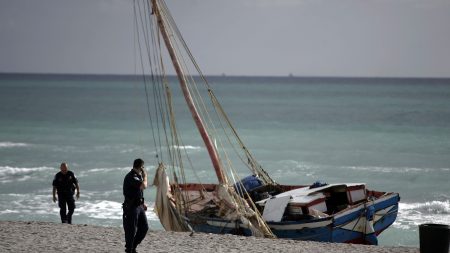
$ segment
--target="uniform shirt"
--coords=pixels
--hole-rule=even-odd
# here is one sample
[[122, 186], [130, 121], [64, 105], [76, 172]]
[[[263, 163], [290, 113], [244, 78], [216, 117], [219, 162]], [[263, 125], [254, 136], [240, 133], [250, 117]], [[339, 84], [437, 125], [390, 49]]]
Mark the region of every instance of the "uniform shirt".
[[76, 186], [74, 186], [78, 184], [78, 180], [77, 179], [72, 171], [68, 171], [66, 172], [68, 173], [64, 174], [62, 172], [58, 172], [55, 176], [53, 182], [53, 186], [56, 187], [58, 194], [69, 194], [67, 193], [73, 194]]
[[132, 169], [129, 173], [125, 176], [123, 184], [123, 194], [126, 200], [135, 200], [142, 199], [143, 197], [143, 191], [140, 187], [143, 181], [143, 179], [141, 175], [140, 175]]

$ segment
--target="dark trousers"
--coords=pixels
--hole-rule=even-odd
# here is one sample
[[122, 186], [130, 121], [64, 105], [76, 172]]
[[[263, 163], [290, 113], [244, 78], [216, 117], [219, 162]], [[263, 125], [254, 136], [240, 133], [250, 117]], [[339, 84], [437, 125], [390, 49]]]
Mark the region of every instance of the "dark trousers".
[[[60, 194], [62, 195], [58, 195], [58, 204], [60, 208], [60, 215], [62, 223], [66, 223], [71, 224], [72, 222], [72, 216], [74, 212], [75, 206], [75, 200], [73, 196], [73, 194], [64, 194], [66, 195]], [[68, 208], [68, 213], [67, 211]]]
[[144, 239], [149, 228], [145, 211], [142, 205], [136, 207], [132, 207], [124, 209], [123, 218], [123, 225], [125, 233], [125, 239], [126, 245], [125, 243], [126, 252], [132, 252], [142, 241]]

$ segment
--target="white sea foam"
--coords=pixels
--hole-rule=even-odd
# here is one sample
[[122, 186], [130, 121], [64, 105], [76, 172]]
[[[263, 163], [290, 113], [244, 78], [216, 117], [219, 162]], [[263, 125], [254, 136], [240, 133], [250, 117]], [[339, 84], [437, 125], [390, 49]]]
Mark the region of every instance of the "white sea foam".
[[[18, 218], [25, 219], [50, 220], [59, 220], [59, 209], [57, 203], [53, 203], [51, 199], [51, 191], [47, 194], [0, 194], [0, 218], [3, 216], [13, 215]], [[87, 191], [83, 191], [80, 199], [76, 201], [76, 209], [74, 215], [80, 217], [93, 219], [104, 220], [98, 223], [101, 224], [120, 224], [120, 220], [122, 219], [122, 203], [117, 201], [97, 199], [101, 195], [97, 192]], [[149, 208], [146, 213], [149, 221], [157, 221], [158, 219], [156, 215], [153, 211], [153, 202], [148, 202]]]
[[[88, 201], [82, 202], [81, 200], [77, 206], [77, 213], [81, 215], [85, 215], [91, 218], [100, 219], [113, 219], [117, 220], [122, 219], [122, 204], [118, 202], [103, 200], [99, 201]], [[147, 212], [148, 219], [155, 219], [155, 215], [151, 206]]]
[[0, 182], [5, 183], [16, 181], [22, 182], [28, 180], [33, 177], [34, 174], [44, 171], [55, 170], [54, 168], [48, 167], [42, 166], [44, 167], [36, 167], [26, 168], [16, 167], [4, 166], [0, 166]]
[[0, 142], [0, 148], [5, 148], [22, 147], [27, 147], [32, 145], [27, 143], [10, 142]]
[[136, 152], [137, 149], [133, 148], [129, 148], [127, 149], [123, 149], [119, 151], [120, 153], [124, 154], [128, 153], [132, 153]]
[[423, 173], [435, 171], [442, 171], [442, 172], [450, 170], [450, 168], [425, 168], [405, 167], [390, 167], [370, 166], [351, 166], [347, 167], [340, 167], [343, 168], [348, 168], [353, 170], [364, 171], [368, 171], [384, 173]]
[[[408, 167], [394, 167], [372, 166], [340, 166], [336, 167], [341, 171], [344, 170], [367, 171], [379, 173], [401, 173], [399, 174], [408, 173], [423, 173], [440, 171], [441, 172], [446, 172], [450, 171], [450, 168], [443, 168], [445, 167], [437, 168], [430, 168]], [[314, 164], [301, 162], [294, 160], [282, 160], [275, 163], [278, 168], [277, 172], [282, 171], [280, 172], [291, 171], [314, 171], [318, 169], [329, 167], [328, 165]]]
[[294, 160], [281, 160], [269, 165], [268, 164], [268, 168], [278, 168], [270, 174], [274, 177], [273, 178], [282, 180], [286, 182], [285, 180], [289, 179], [288, 183], [294, 183], [298, 182], [299, 177], [305, 177], [309, 180], [314, 180], [316, 177], [317, 169], [319, 166], [317, 165], [301, 162]]
[[98, 191], [82, 190], [81, 197], [80, 201], [85, 201], [102, 200], [109, 199], [116, 196], [122, 196], [122, 190], [121, 188], [119, 189], [102, 191]]
[[368, 171], [386, 173], [401, 173], [399, 174], [408, 173], [423, 173], [439, 171], [443, 172], [448, 171], [450, 171], [450, 168], [423, 168], [403, 167], [390, 167], [370, 166], [351, 166], [347, 167], [340, 167], [344, 169], [346, 168], [354, 170], [364, 171]]
[[21, 213], [17, 210], [13, 210], [7, 209], [6, 210], [2, 210], [0, 211], [0, 215], [5, 214], [14, 214]]
[[79, 178], [82, 178], [92, 174], [100, 174], [111, 173], [115, 172], [126, 171], [130, 169], [131, 168], [125, 167], [116, 167], [114, 168], [96, 168], [83, 171], [79, 171], [76, 176]]
[[396, 172], [400, 173], [411, 172], [426, 172], [430, 169], [422, 168], [405, 168], [407, 167], [399, 168], [389, 167], [371, 166], [351, 166], [347, 167], [341, 167], [344, 168], [348, 168], [353, 170], [364, 171], [369, 171], [385, 173], [389, 173]]
[[77, 212], [80, 214], [84, 214], [91, 218], [102, 219], [122, 219], [122, 212], [121, 203], [112, 201], [103, 200], [101, 201], [80, 201], [77, 208]]
[[96, 168], [85, 171], [91, 173], [103, 172], [120, 171], [125, 171], [130, 170], [130, 167], [118, 167], [114, 168]]
[[193, 150], [198, 150], [202, 149], [201, 147], [197, 146], [185, 145], [187, 146], [179, 146], [175, 145], [171, 147], [174, 148], [180, 149]]
[[33, 219], [36, 215], [45, 216], [51, 214], [58, 214], [58, 209], [57, 204], [54, 204], [51, 199], [51, 192], [49, 189], [48, 194], [0, 194], [0, 215], [9, 215], [14, 214], [15, 217], [24, 218], [28, 219], [29, 218]]
[[399, 206], [398, 218], [394, 224], [395, 227], [399, 228], [408, 229], [412, 229], [417, 228], [418, 225], [425, 223], [429, 223], [450, 224], [450, 199], [445, 201], [433, 201], [422, 203], [400, 203]]
[[[126, 172], [130, 170], [132, 168], [130, 167], [113, 167], [109, 168], [95, 168], [77, 172], [77, 177], [81, 178], [93, 174], [102, 174], [111, 173]], [[152, 170], [156, 167], [152, 165], [153, 166], [146, 166], [148, 167], [147, 170]]]

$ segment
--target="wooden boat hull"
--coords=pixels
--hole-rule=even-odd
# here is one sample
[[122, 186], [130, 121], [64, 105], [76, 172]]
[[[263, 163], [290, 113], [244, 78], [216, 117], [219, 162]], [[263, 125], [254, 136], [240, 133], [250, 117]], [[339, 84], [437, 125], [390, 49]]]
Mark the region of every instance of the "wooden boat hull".
[[[308, 220], [273, 222], [267, 222], [273, 233], [279, 238], [299, 240], [306, 240], [326, 242], [373, 244], [377, 244], [376, 236], [388, 227], [395, 221], [398, 211], [398, 203], [401, 197], [396, 193], [391, 193], [375, 200], [353, 206], [334, 215], [324, 218]], [[251, 231], [238, 221], [232, 221], [218, 218], [206, 217], [196, 217], [194, 222], [189, 222], [194, 231], [200, 232], [222, 234], [234, 234], [238, 235], [251, 236]], [[367, 210], [373, 206], [373, 214], [367, 220]], [[367, 227], [372, 225], [372, 230]]]

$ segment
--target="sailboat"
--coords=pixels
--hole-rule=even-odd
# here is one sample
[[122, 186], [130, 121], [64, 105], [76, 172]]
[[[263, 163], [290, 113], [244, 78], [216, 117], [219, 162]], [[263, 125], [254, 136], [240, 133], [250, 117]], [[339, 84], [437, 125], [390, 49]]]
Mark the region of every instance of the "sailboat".
[[[139, 49], [147, 48], [146, 58], [141, 58], [142, 66], [148, 65], [151, 73], [150, 77], [144, 75], [146, 86], [150, 84], [152, 88], [146, 88], [148, 109], [151, 120], [153, 138], [155, 143], [157, 164], [156, 174], [153, 182], [156, 187], [155, 210], [164, 229], [171, 231], [187, 231], [287, 239], [351, 243], [377, 244], [377, 236], [394, 222], [397, 215], [400, 198], [398, 193], [369, 190], [364, 183], [324, 183], [319, 181], [312, 184], [296, 185], [288, 185], [277, 183], [257, 161], [243, 142], [195, 60], [180, 32], [164, 0], [135, 1], [134, 6], [136, 31]], [[215, 177], [211, 182], [201, 182], [187, 150], [177, 124], [175, 106], [171, 83], [166, 74], [165, 58], [170, 58], [169, 65], [173, 66], [178, 84], [186, 103], [188, 110], [204, 146], [201, 150], [208, 154], [210, 170]], [[151, 92], [155, 98], [153, 102], [148, 98]], [[248, 173], [242, 174], [242, 168], [248, 169]], [[190, 166], [193, 172], [187, 172]]]

